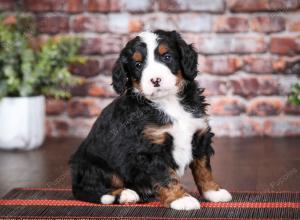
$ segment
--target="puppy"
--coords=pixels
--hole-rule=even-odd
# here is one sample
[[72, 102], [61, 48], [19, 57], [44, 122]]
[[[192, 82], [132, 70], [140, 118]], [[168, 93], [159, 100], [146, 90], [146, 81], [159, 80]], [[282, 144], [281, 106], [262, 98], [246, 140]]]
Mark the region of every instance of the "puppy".
[[232, 200], [229, 192], [221, 188], [213, 179], [210, 163], [210, 157], [214, 152], [211, 145], [213, 134], [207, 120], [205, 97], [202, 95], [203, 89], [198, 89], [194, 79], [197, 74], [197, 54], [191, 45], [187, 44], [176, 31], [169, 32], [158, 30], [154, 32], [143, 32], [127, 43], [115, 64], [112, 75], [113, 87], [120, 96], [105, 108], [94, 124], [89, 134], [72, 157], [70, 161], [71, 169], [73, 194], [77, 199], [90, 202], [106, 204], [119, 203], [134, 203], [158, 198], [163, 206], [179, 210], [200, 209], [199, 201], [187, 193], [180, 183], [179, 178], [183, 175], [186, 168], [190, 167], [196, 184], [200, 192], [208, 201], [217, 202], [224, 202]]

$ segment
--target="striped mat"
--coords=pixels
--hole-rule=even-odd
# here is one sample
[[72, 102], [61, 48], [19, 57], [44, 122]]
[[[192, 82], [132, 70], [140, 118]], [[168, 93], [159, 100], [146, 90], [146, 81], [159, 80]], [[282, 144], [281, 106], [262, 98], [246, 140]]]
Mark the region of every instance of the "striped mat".
[[16, 218], [29, 219], [107, 219], [197, 219], [290, 219], [300, 219], [300, 192], [232, 192], [233, 196], [233, 201], [226, 203], [213, 203], [204, 201], [198, 194], [193, 194], [201, 202], [201, 209], [189, 211], [179, 211], [166, 208], [160, 206], [159, 202], [141, 203], [130, 205], [120, 205], [122, 204], [107, 205], [95, 204], [74, 200], [70, 189], [31, 188], [19, 188], [11, 191], [0, 200], [0, 219], [12, 219]]

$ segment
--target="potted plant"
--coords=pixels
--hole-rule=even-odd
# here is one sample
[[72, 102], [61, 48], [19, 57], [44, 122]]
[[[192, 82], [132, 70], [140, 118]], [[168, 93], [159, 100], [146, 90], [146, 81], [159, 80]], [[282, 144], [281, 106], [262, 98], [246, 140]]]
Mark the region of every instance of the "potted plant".
[[[292, 85], [288, 95], [288, 98], [289, 102], [297, 106], [300, 106], [300, 84], [298, 83], [296, 83]], [[296, 74], [298, 78], [299, 76], [300, 78], [300, 60], [297, 60], [288, 65], [288, 68], [286, 72], [289, 74]]]
[[70, 37], [50, 38], [42, 44], [36, 44], [37, 40], [33, 33], [32, 25], [28, 26], [25, 22], [32, 22], [27, 18], [18, 17], [13, 19], [13, 22], [0, 22], [0, 148], [5, 149], [31, 149], [39, 147], [43, 142], [45, 134], [44, 130], [45, 120], [45, 96], [52, 96], [56, 98], [63, 98], [71, 96], [67, 89], [69, 86], [77, 83], [78, 79], [69, 72], [68, 65], [72, 62], [82, 62], [83, 60], [78, 54], [78, 50], [80, 46], [80, 39]]

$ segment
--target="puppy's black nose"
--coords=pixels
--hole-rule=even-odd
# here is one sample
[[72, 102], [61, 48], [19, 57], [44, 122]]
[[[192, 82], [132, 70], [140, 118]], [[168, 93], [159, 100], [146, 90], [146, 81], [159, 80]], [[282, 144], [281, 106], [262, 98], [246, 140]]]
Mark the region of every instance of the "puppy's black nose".
[[160, 87], [161, 78], [151, 78], [151, 81], [155, 88], [156, 87]]

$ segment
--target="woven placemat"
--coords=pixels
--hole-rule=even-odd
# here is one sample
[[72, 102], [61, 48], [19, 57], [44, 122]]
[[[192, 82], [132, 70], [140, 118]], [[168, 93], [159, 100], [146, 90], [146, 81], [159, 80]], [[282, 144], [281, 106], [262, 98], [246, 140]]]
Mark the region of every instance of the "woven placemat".
[[202, 209], [189, 211], [179, 211], [168, 208], [161, 207], [160, 202], [141, 203], [129, 205], [113, 204], [115, 205], [106, 205], [89, 203], [75, 200], [70, 189], [29, 188], [19, 188], [11, 191], [0, 200], [0, 219], [20, 218], [25, 219], [43, 219], [47, 218], [56, 219], [147, 219], [248, 219], [300, 219], [300, 192], [232, 192], [233, 198], [232, 202], [222, 203], [215, 203], [207, 202], [201, 198], [198, 194], [192, 193], [192, 195], [199, 199]]

